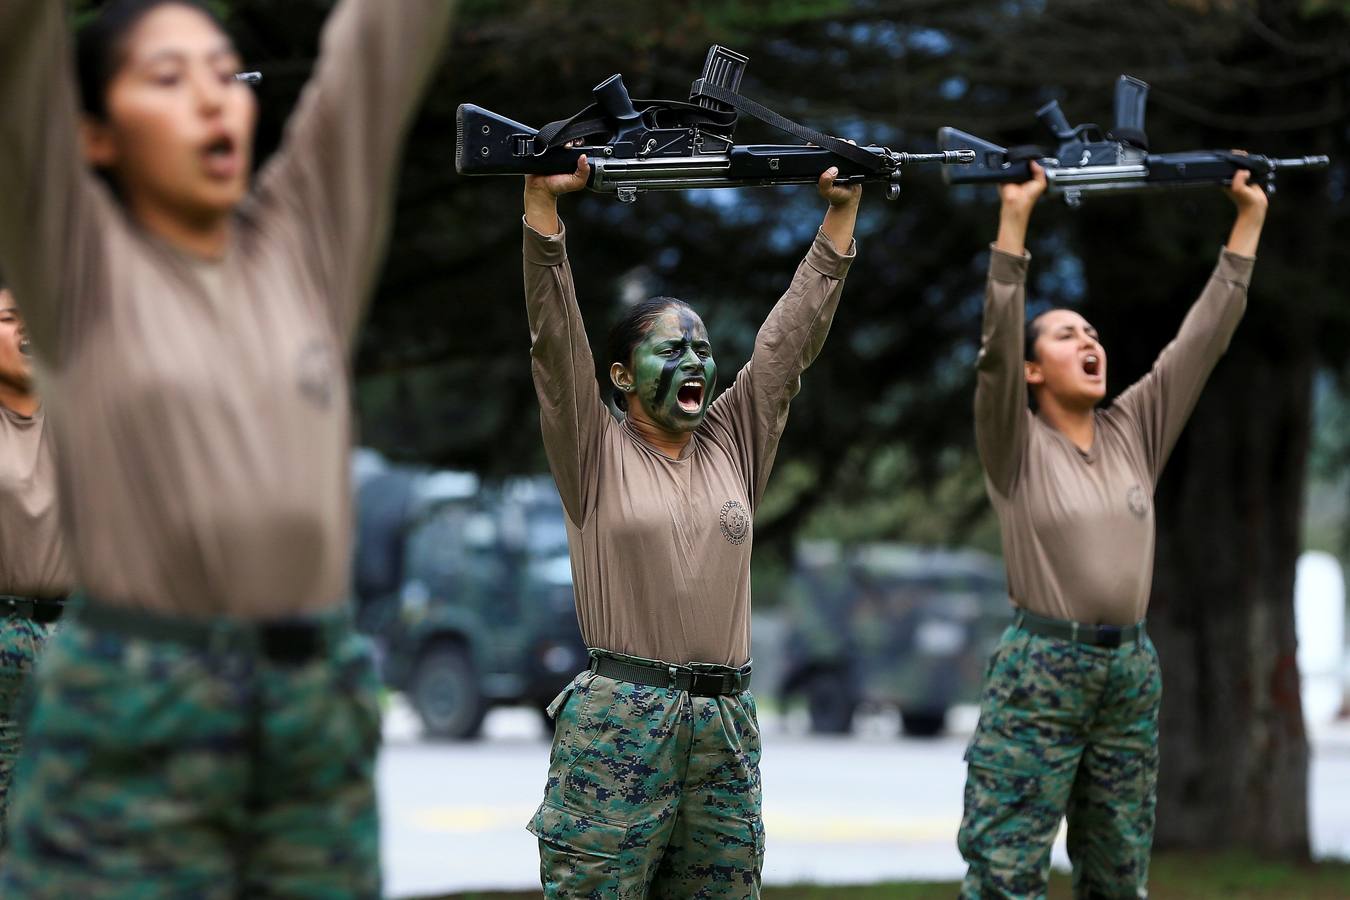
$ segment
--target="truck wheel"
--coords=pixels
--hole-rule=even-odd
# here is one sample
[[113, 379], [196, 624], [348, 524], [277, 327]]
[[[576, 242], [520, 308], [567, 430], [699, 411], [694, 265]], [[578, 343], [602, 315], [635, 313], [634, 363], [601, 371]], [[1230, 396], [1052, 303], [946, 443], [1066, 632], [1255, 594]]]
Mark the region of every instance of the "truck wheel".
[[818, 734], [851, 734], [856, 703], [845, 679], [837, 673], [823, 672], [812, 677], [805, 688], [807, 698], [811, 732]]
[[477, 737], [487, 710], [471, 663], [462, 649], [454, 645], [442, 644], [428, 649], [420, 658], [413, 673], [409, 690], [410, 700], [421, 720], [425, 736], [435, 739], [463, 740]]
[[903, 732], [906, 736], [927, 738], [937, 736], [943, 732], [946, 722], [946, 710], [941, 708], [936, 710], [901, 710], [901, 721]]

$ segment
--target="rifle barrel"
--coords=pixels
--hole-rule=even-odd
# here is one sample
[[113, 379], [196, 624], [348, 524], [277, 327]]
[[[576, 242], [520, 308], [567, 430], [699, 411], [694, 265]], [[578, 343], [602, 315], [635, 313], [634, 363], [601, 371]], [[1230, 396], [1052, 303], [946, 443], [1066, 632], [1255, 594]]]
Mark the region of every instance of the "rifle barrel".
[[933, 162], [941, 163], [945, 165], [974, 163], [976, 156], [975, 151], [966, 149], [950, 150], [933, 153], [914, 153], [900, 152], [893, 155], [896, 161], [902, 164]]
[[1294, 158], [1271, 159], [1273, 167], [1278, 169], [1289, 168], [1323, 168], [1328, 167], [1330, 163], [1329, 156], [1322, 155]]

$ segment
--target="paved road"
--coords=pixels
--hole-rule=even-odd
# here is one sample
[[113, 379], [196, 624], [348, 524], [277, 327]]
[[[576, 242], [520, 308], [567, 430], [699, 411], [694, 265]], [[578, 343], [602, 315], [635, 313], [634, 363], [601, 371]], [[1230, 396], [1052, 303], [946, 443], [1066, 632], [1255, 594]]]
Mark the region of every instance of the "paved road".
[[[765, 821], [769, 841], [764, 876], [771, 883], [801, 882], [864, 883], [887, 879], [957, 878], [964, 868], [955, 846], [964, 776], [961, 754], [975, 715], [973, 708], [956, 714], [951, 736], [931, 741], [900, 740], [896, 721], [877, 719], [866, 722], [861, 736], [840, 739], [807, 737], [798, 723], [767, 717], [763, 721]], [[538, 886], [536, 844], [523, 826], [539, 802], [549, 749], [535, 714], [522, 710], [500, 710], [489, 716], [486, 741], [463, 745], [422, 743], [410, 712], [397, 705], [386, 719], [386, 743], [379, 770], [383, 822], [386, 889], [393, 898], [476, 888], [529, 888]], [[1350, 857], [1350, 725], [1316, 735], [1310, 787], [1315, 853]], [[1066, 867], [1062, 836], [1054, 855]]]

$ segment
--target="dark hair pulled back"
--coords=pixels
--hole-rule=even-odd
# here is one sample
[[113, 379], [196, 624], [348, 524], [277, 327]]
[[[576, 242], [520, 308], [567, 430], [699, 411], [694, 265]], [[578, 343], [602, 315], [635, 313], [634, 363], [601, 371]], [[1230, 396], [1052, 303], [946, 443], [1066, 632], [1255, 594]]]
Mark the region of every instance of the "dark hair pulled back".
[[1038, 360], [1035, 345], [1040, 332], [1039, 321], [1045, 313], [1043, 312], [1028, 319], [1025, 325], [1024, 346], [1024, 360], [1030, 362]]
[[224, 32], [224, 23], [211, 8], [199, 0], [108, 0], [80, 31], [77, 38], [76, 63], [81, 104], [85, 113], [99, 120], [107, 119], [106, 90], [124, 61], [126, 38], [145, 15], [162, 6], [179, 5], [199, 11]]
[[1058, 306], [1045, 309], [1030, 318], [1026, 323], [1024, 337], [1024, 361], [1034, 362], [1038, 359], [1035, 345], [1041, 331], [1040, 324], [1042, 319], [1049, 314], [1060, 311], [1075, 312], [1068, 307]]
[[[656, 321], [664, 312], [673, 308], [694, 311], [685, 301], [669, 296], [656, 296], [634, 305], [610, 330], [607, 342], [608, 359], [607, 368], [617, 362], [631, 367], [633, 349], [645, 339]], [[627, 411], [627, 395], [614, 386], [612, 394], [615, 405], [621, 410]]]

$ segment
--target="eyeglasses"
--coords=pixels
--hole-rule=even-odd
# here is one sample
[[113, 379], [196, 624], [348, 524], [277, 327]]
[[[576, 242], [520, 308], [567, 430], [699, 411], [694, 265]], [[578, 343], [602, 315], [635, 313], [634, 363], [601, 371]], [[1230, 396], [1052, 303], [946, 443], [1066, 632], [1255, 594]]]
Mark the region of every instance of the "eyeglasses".
[[252, 85], [260, 84], [263, 79], [262, 72], [242, 72], [234, 75], [235, 80]]

